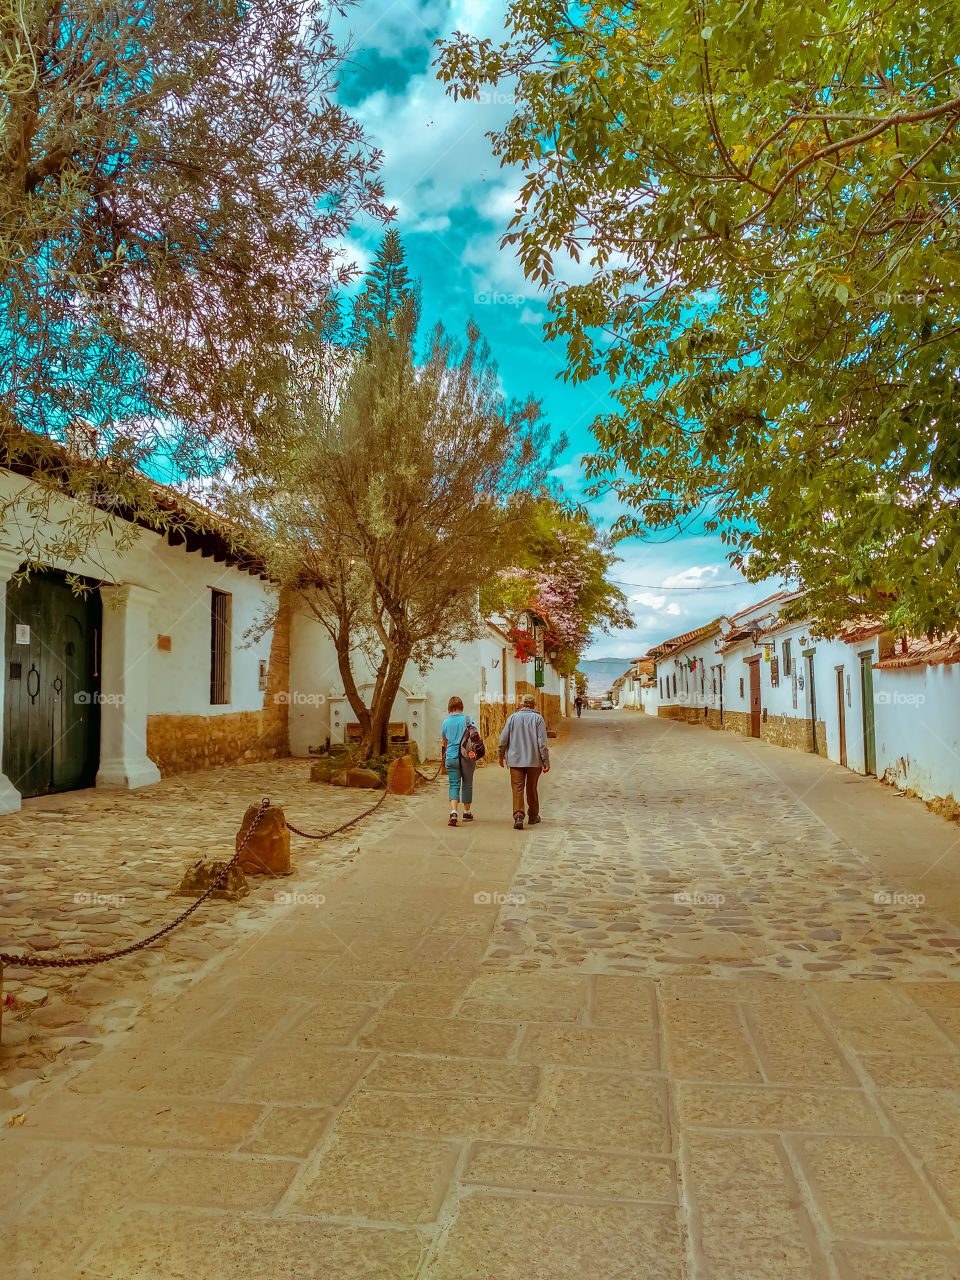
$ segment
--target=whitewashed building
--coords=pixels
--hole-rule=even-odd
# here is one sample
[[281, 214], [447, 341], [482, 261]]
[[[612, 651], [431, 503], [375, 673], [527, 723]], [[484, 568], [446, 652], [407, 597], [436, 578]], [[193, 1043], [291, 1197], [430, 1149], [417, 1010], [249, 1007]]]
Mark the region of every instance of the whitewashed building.
[[[37, 516], [38, 487], [26, 466], [22, 471], [0, 468], [0, 500], [6, 513], [0, 533], [0, 603], [5, 621], [0, 683], [3, 729], [0, 745], [0, 812], [17, 810], [23, 797], [90, 786], [135, 788], [190, 770], [297, 754], [347, 737], [351, 719], [329, 635], [296, 597], [281, 600], [258, 560], [235, 547], [227, 528], [216, 516], [173, 491], [156, 486], [157, 501], [185, 514], [190, 527], [167, 533], [140, 527], [131, 546], [119, 551], [103, 511], [83, 506], [94, 535], [83, 557], [64, 549], [57, 522], [77, 511], [77, 500], [53, 495], [43, 517]], [[425, 757], [435, 756], [449, 697], [456, 692], [479, 721], [490, 743], [522, 693], [535, 692], [552, 732], [570, 709], [570, 680], [559, 675], [546, 654], [539, 687], [531, 663], [521, 664], [506, 633], [491, 621], [482, 636], [422, 676], [411, 664], [392, 715]], [[27, 562], [45, 566], [19, 581]], [[78, 595], [70, 584], [79, 581], [87, 590]]]
[[834, 638], [818, 637], [815, 619], [786, 620], [780, 612], [800, 594], [783, 591], [742, 612], [663, 642], [647, 653], [655, 662], [654, 678], [641, 687], [640, 698], [645, 712], [752, 737], [772, 744], [821, 755], [859, 773], [872, 774], [915, 793], [949, 816], [960, 816], [960, 645], [960, 635], [936, 642], [906, 637], [898, 640], [880, 623], [870, 619], [846, 627]]

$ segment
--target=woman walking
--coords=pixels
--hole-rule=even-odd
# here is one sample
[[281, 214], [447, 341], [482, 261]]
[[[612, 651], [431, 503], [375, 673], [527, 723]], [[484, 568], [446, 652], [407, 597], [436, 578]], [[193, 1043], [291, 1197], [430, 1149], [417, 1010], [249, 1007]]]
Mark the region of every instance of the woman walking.
[[448, 826], [458, 826], [458, 805], [462, 798], [464, 823], [475, 820], [471, 810], [474, 772], [476, 763], [475, 759], [460, 753], [460, 744], [468, 724], [473, 725], [474, 721], [464, 713], [462, 698], [454, 696], [449, 699], [448, 714], [441, 727], [443, 757], [448, 776], [450, 808]]

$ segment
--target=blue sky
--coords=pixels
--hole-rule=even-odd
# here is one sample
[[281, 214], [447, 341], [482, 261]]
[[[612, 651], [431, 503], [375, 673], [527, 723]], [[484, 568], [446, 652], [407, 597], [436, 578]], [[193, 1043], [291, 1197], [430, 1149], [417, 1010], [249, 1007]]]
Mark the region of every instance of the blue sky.
[[[582, 497], [581, 456], [594, 450], [590, 422], [609, 407], [608, 384], [600, 379], [577, 387], [559, 380], [564, 368], [563, 345], [542, 339], [545, 301], [527, 281], [513, 253], [498, 246], [513, 211], [520, 180], [516, 171], [501, 169], [484, 134], [508, 120], [512, 108], [507, 94], [493, 94], [478, 104], [449, 99], [433, 72], [434, 42], [455, 30], [502, 40], [503, 5], [497, 0], [362, 0], [339, 26], [340, 35], [350, 34], [352, 50], [339, 93], [384, 153], [383, 173], [388, 201], [395, 206], [411, 272], [422, 281], [425, 322], [440, 319], [449, 330], [461, 333], [469, 316], [475, 319], [491, 345], [507, 394], [520, 397], [530, 394], [541, 400], [552, 423], [566, 432], [571, 442], [557, 474], [569, 494]], [[771, 593], [771, 584], [747, 584], [725, 563], [719, 539], [697, 534], [674, 538], [659, 533], [656, 542], [634, 539], [619, 544], [622, 563], [613, 569], [631, 600], [636, 627], [595, 639], [585, 657], [635, 657], [661, 639], [687, 630], [723, 612], [734, 612]], [[344, 257], [365, 270], [371, 260], [383, 228], [359, 225], [343, 248]], [[621, 511], [615, 498], [588, 503], [596, 520], [607, 528]], [[569, 264], [566, 279], [585, 278], [590, 264]]]

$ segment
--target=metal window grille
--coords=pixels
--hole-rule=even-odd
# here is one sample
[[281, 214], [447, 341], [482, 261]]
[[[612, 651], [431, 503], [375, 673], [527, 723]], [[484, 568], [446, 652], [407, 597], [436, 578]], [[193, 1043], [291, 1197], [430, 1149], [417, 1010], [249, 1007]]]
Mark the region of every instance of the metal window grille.
[[790, 676], [792, 672], [792, 666], [791, 643], [789, 639], [782, 641], [783, 669], [783, 673], [784, 677]]
[[232, 599], [231, 594], [212, 588], [211, 601], [211, 658], [210, 699], [211, 705], [223, 705], [229, 703], [229, 674], [231, 607]]

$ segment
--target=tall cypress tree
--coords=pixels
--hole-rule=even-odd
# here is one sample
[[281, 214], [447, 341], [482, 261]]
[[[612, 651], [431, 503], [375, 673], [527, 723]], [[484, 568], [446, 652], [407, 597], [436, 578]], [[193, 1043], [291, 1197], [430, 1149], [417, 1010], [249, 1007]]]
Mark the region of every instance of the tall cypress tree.
[[416, 294], [415, 286], [411, 283], [405, 262], [405, 254], [398, 230], [390, 229], [385, 234], [378, 249], [375, 260], [368, 274], [366, 283], [354, 306], [354, 340], [359, 345], [368, 346], [371, 335], [376, 330], [391, 330], [397, 313], [408, 299]]

